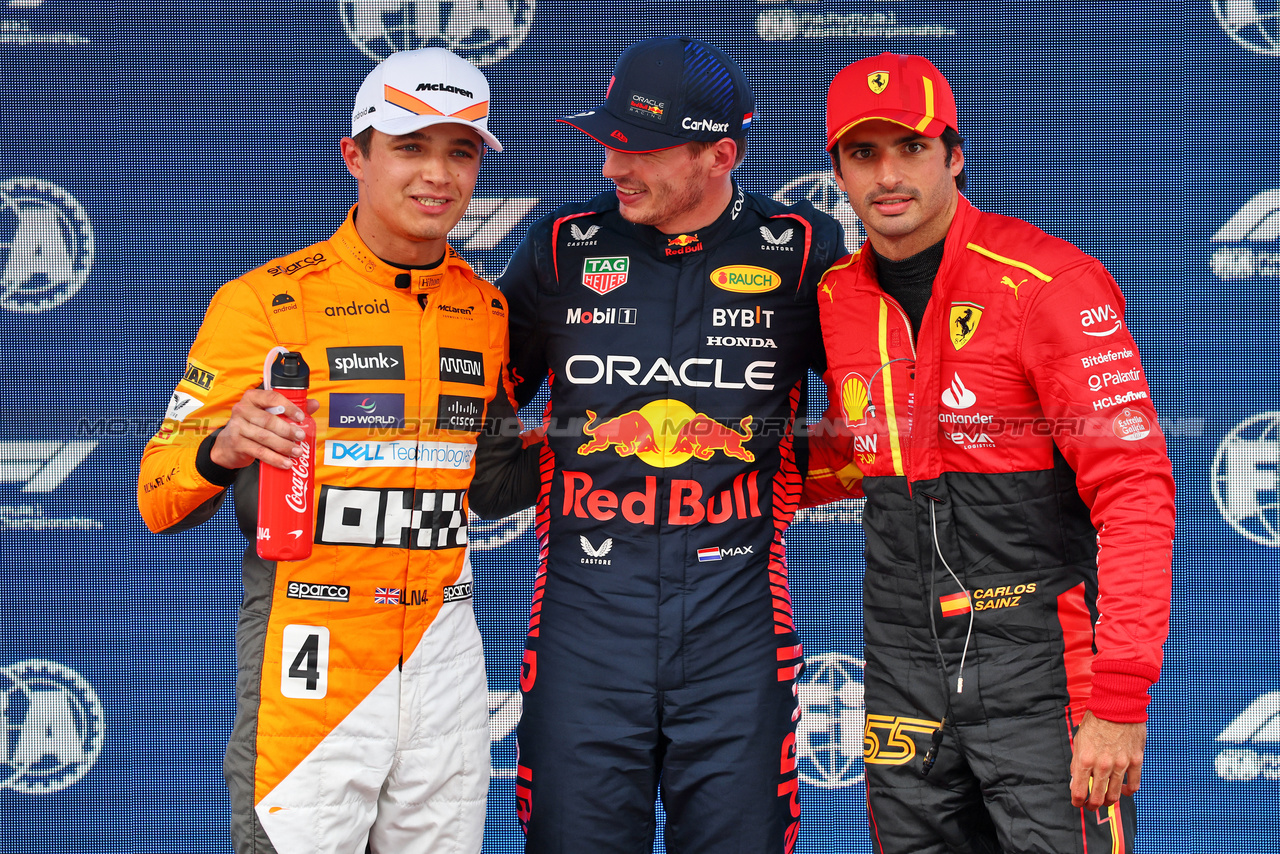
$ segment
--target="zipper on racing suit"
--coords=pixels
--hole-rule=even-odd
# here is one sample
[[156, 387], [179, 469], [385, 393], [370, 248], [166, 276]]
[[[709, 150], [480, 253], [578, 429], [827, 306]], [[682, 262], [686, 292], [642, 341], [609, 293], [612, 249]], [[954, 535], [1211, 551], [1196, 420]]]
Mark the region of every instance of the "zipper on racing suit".
[[[908, 316], [897, 301], [881, 290], [880, 297], [882, 304], [893, 308], [901, 319], [908, 339], [913, 367], [910, 378], [914, 387], [914, 376], [917, 353], [913, 330]], [[908, 361], [904, 358], [896, 359], [888, 359], [888, 316], [880, 318], [879, 341], [882, 364], [878, 372], [887, 370], [891, 364], [897, 361]], [[895, 419], [889, 418], [889, 413], [897, 408], [890, 391], [891, 383], [890, 374], [886, 373], [886, 380], [882, 383], [885, 387], [886, 422], [889, 428], [890, 452], [892, 457], [896, 426]], [[908, 469], [908, 452], [900, 446], [898, 456], [901, 461], [903, 475], [906, 480], [909, 497], [914, 497]], [[915, 424], [914, 413], [909, 411], [907, 417], [907, 426], [906, 439], [911, 439]], [[874, 374], [868, 385], [868, 394], [871, 394], [871, 385], [874, 381]], [[908, 405], [911, 397], [910, 392], [907, 397]]]

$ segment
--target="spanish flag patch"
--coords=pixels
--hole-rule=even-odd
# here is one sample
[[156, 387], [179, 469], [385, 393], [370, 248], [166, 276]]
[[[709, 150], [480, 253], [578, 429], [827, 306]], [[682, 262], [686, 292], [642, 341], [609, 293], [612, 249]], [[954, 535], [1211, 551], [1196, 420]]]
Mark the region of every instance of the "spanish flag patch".
[[971, 610], [969, 595], [967, 591], [966, 591], [939, 597], [940, 606], [944, 617], [954, 616], [969, 613]]

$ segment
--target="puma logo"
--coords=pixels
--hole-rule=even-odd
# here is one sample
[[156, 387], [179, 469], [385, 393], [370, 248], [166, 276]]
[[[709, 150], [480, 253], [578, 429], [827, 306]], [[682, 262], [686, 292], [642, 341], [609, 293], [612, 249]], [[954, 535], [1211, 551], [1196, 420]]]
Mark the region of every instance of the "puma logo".
[[1001, 283], [1013, 289], [1015, 296], [1015, 300], [1019, 299], [1019, 290], [1020, 286], [1026, 283], [1027, 279], [1023, 279], [1022, 281], [1016, 283], [1007, 275], [1002, 278]]

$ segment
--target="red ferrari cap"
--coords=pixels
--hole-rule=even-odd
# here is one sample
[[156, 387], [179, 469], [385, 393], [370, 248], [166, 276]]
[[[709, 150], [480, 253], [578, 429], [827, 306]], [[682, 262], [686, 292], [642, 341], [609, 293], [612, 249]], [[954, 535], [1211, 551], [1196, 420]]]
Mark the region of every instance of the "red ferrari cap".
[[957, 108], [951, 89], [946, 79], [930, 61], [920, 56], [886, 53], [850, 64], [837, 74], [829, 88], [827, 102], [827, 149], [831, 150], [842, 135], [853, 126], [868, 120], [886, 120], [905, 126], [927, 137], [939, 137], [948, 125], [958, 132]]

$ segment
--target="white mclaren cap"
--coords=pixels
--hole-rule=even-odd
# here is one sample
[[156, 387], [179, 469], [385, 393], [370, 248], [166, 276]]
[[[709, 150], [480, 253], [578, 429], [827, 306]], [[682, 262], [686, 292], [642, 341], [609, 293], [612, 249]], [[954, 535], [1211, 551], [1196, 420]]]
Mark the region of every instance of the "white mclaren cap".
[[451, 123], [471, 127], [493, 151], [502, 151], [502, 145], [488, 130], [489, 86], [482, 72], [466, 60], [443, 48], [428, 48], [395, 53], [384, 60], [367, 75], [356, 97], [352, 115], [352, 137], [370, 127], [390, 135], [403, 135], [432, 125]]

